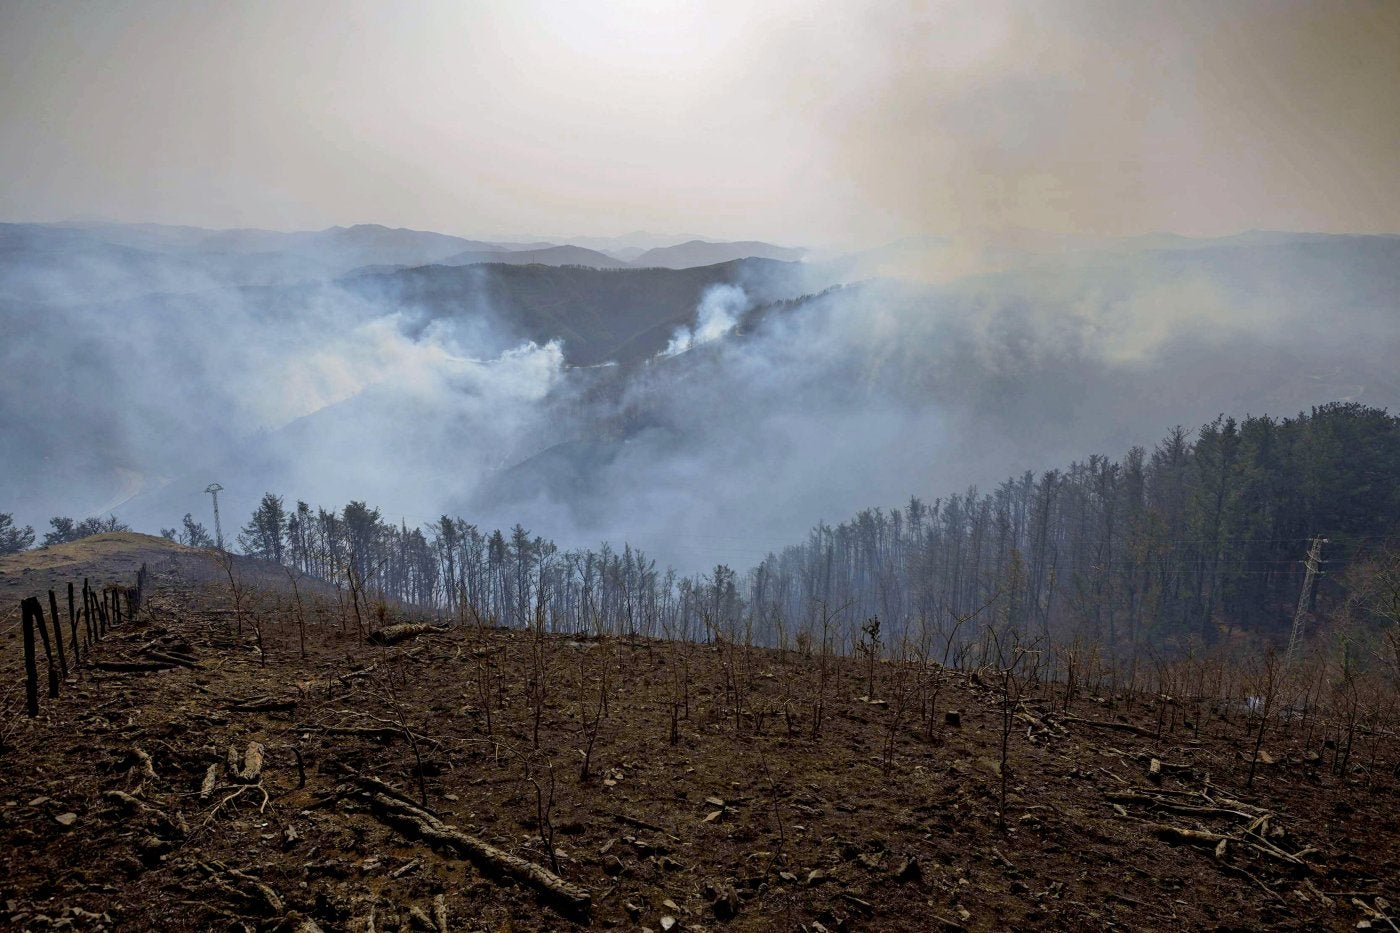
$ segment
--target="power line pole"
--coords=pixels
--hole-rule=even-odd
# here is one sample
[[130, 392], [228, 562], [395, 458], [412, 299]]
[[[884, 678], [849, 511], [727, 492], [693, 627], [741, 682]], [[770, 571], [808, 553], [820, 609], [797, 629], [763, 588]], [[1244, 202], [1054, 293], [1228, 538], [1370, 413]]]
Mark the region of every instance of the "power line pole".
[[1298, 642], [1301, 638], [1306, 618], [1308, 605], [1316, 577], [1320, 573], [1321, 553], [1322, 545], [1329, 540], [1320, 536], [1312, 539], [1306, 561], [1306, 574], [1293, 624], [1287, 651], [1287, 662], [1292, 663]]
[[206, 487], [205, 492], [211, 494], [213, 501], [213, 507], [217, 546], [220, 551], [224, 550], [224, 544], [222, 536], [217, 495], [223, 488], [219, 483], [212, 483]]

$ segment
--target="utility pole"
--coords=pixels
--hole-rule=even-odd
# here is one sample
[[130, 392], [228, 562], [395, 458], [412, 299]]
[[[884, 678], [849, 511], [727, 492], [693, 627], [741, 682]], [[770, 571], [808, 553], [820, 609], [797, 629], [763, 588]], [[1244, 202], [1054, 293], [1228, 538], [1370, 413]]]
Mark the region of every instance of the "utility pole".
[[1322, 546], [1329, 540], [1320, 536], [1312, 539], [1306, 560], [1306, 574], [1293, 624], [1287, 651], [1287, 662], [1292, 663], [1297, 645], [1301, 639], [1309, 601], [1316, 577], [1320, 573], [1321, 553]]
[[217, 495], [223, 488], [219, 483], [212, 483], [206, 487], [205, 492], [211, 494], [213, 501], [213, 507], [217, 546], [220, 551], [224, 550], [224, 544], [222, 536]]

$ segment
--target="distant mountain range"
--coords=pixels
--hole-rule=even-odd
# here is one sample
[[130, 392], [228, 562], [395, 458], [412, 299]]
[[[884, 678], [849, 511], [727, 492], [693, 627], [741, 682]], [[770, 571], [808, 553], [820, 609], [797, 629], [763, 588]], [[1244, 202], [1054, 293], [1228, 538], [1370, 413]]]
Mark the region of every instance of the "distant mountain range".
[[677, 245], [650, 249], [637, 256], [631, 263], [637, 267], [686, 268], [721, 263], [743, 258], [760, 258], [784, 261], [800, 261], [808, 251], [798, 248], [786, 248], [767, 243], [754, 241], [732, 242], [708, 242], [697, 239]]
[[372, 224], [293, 232], [246, 229], [217, 230], [171, 225], [63, 222], [50, 224], [0, 224], [0, 298], [32, 299], [51, 303], [58, 297], [98, 293], [108, 297], [159, 292], [179, 292], [234, 285], [277, 285], [328, 280], [348, 274], [379, 273], [420, 266], [501, 263], [513, 265], [584, 266], [601, 269], [640, 267], [689, 268], [747, 258], [796, 260], [805, 252], [759, 242], [710, 242], [640, 234], [617, 238], [587, 238], [579, 243], [489, 241]]
[[441, 261], [442, 265], [462, 265], [486, 263], [502, 263], [511, 265], [584, 266], [603, 269], [614, 268], [628, 268], [630, 264], [626, 261], [594, 250], [572, 245], [561, 245], [533, 249], [502, 251], [465, 251]]

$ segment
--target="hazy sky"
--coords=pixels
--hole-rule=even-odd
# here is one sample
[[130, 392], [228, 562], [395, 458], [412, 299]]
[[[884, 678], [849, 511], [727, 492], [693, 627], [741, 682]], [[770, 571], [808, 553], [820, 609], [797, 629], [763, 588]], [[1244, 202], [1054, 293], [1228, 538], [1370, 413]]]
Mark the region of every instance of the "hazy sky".
[[1400, 233], [1400, 2], [838, 2], [367, 2], [0, 2], [0, 220], [90, 218], [296, 229], [366, 221], [476, 235], [609, 235], [639, 229], [822, 244], [873, 242], [902, 235], [1024, 228], [1109, 235], [1165, 230], [1212, 235], [1253, 228]]

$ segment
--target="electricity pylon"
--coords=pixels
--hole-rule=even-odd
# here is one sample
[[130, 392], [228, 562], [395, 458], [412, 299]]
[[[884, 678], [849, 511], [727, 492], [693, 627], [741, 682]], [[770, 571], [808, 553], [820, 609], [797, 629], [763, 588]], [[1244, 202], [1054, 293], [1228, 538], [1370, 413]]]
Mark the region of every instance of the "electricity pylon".
[[1322, 546], [1328, 539], [1316, 536], [1311, 543], [1306, 560], [1306, 574], [1294, 620], [1287, 651], [1287, 662], [1292, 663], [1298, 642], [1301, 638], [1307, 612], [1307, 607], [1316, 576], [1320, 573], [1321, 553]]
[[213, 501], [213, 508], [217, 547], [221, 552], [224, 548], [224, 544], [222, 536], [217, 495], [223, 488], [219, 483], [211, 483], [206, 488], [205, 492], [211, 494]]

